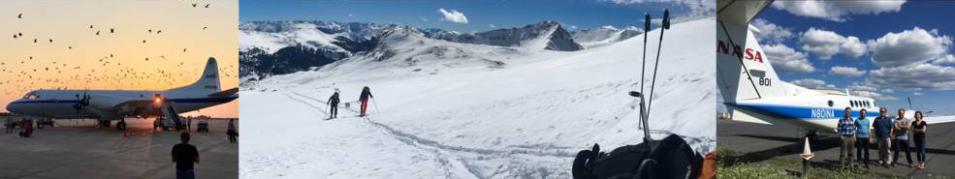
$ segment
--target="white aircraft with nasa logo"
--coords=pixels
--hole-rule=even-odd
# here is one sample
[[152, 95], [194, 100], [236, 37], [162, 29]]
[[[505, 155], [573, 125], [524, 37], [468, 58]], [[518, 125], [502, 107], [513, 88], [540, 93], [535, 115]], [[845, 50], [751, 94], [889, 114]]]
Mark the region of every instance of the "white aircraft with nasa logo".
[[[807, 135], [813, 135], [817, 132], [835, 133], [839, 119], [843, 117], [845, 108], [850, 107], [853, 118], [859, 118], [861, 108], [867, 110], [866, 118], [872, 120], [879, 115], [879, 108], [874, 99], [860, 96], [853, 96], [847, 92], [823, 89], [809, 89], [779, 80], [777, 75], [754, 35], [760, 31], [748, 23], [773, 1], [728, 0], [727, 1], [718, 1], [717, 60], [717, 85], [723, 96], [725, 105], [733, 120], [771, 125], [785, 123], [793, 124], [807, 130]], [[922, 118], [929, 124], [955, 121], [955, 116], [936, 116]], [[909, 110], [905, 113], [908, 118], [912, 119], [914, 112]], [[890, 116], [895, 116], [895, 110], [889, 109]]]
[[37, 90], [29, 92], [21, 99], [15, 100], [7, 105], [7, 110], [11, 113], [31, 118], [48, 119], [72, 119], [89, 118], [98, 119], [101, 126], [108, 127], [113, 120], [119, 120], [115, 127], [120, 130], [126, 130], [125, 118], [129, 117], [142, 118], [156, 117], [161, 115], [177, 121], [179, 120], [179, 114], [217, 105], [237, 99], [238, 88], [221, 91], [217, 63], [214, 58], [209, 58], [201, 77], [194, 83], [186, 86], [160, 91], [138, 90]]

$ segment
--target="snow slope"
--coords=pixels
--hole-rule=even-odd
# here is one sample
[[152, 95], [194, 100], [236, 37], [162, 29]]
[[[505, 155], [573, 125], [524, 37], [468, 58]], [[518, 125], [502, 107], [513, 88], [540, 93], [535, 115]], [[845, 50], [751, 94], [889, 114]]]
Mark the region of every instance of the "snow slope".
[[[240, 112], [244, 119], [241, 128], [245, 136], [240, 144], [240, 177], [248, 178], [570, 178], [570, 166], [576, 152], [598, 143], [606, 149], [641, 143], [642, 133], [638, 127], [635, 100], [626, 93], [640, 87], [642, 36], [573, 52], [537, 50], [459, 43], [421, 38], [421, 34], [392, 32], [377, 50], [327, 65], [318, 70], [274, 76], [242, 88], [243, 101]], [[715, 151], [715, 66], [711, 41], [715, 41], [714, 18], [707, 18], [673, 25], [666, 33], [650, 118], [651, 137], [661, 139], [671, 132], [683, 136], [700, 153]], [[338, 119], [323, 120], [327, 115], [325, 101], [335, 88], [341, 89], [342, 101], [349, 102], [350, 109], [342, 107]], [[362, 86], [369, 86], [374, 96], [370, 117], [358, 118], [355, 101]], [[647, 55], [650, 59], [656, 56], [657, 41], [651, 41]], [[650, 39], [658, 39], [659, 29], [647, 33]], [[651, 60], [646, 69], [653, 69]], [[649, 87], [649, 73], [645, 83]]]

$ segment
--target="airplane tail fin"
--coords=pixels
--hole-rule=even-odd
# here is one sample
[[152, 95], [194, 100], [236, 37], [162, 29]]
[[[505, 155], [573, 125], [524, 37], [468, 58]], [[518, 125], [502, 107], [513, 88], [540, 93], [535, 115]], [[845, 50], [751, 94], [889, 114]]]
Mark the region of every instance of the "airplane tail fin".
[[197, 92], [207, 94], [211, 94], [215, 93], [220, 92], [220, 81], [218, 71], [218, 66], [215, 58], [210, 57], [207, 62], [204, 70], [200, 77], [197, 81], [192, 84], [170, 90], [168, 91], [172, 91], [181, 92], [179, 91], [188, 92]]
[[758, 30], [748, 24], [761, 10], [769, 5], [772, 1], [734, 1], [730, 3], [721, 4], [718, 16], [717, 69], [717, 84], [727, 104], [732, 104], [738, 101], [758, 99], [774, 96], [783, 96], [787, 94], [784, 82], [780, 81], [772, 65], [754, 35]]

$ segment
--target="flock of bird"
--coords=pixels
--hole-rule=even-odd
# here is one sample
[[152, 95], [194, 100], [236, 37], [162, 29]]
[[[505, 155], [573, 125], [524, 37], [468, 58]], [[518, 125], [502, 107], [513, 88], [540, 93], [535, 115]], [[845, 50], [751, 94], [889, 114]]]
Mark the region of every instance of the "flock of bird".
[[[0, 56], [0, 81], [0, 86], [4, 96], [21, 95], [31, 90], [42, 89], [87, 89], [106, 86], [113, 88], [132, 89], [144, 89], [162, 86], [184, 85], [198, 78], [205, 64], [205, 59], [180, 59], [176, 61], [168, 60], [166, 55], [145, 56], [137, 58], [115, 53], [106, 52], [97, 60], [69, 60], [43, 59], [39, 56], [35, 57], [31, 55], [18, 60], [13, 60]], [[15, 43], [22, 40], [31, 41], [37, 47], [43, 43], [53, 48], [65, 48], [70, 54], [76, 46], [65, 44], [69, 42], [56, 41], [50, 37], [44, 37], [22, 32], [15, 32], [12, 37], [13, 42], [0, 42], [1, 43]], [[89, 25], [87, 29], [92, 36], [103, 37], [122, 33], [116, 27], [101, 27], [97, 25]], [[236, 65], [220, 66], [220, 78], [226, 79], [238, 76], [231, 73], [238, 71]], [[163, 29], [155, 28], [145, 28], [145, 38], [159, 38], [164, 33]], [[145, 69], [141, 66], [134, 66], [130, 65], [135, 60], [141, 60], [146, 63], [155, 64], [153, 68]], [[22, 13], [17, 13], [15, 23], [29, 20], [29, 17]], [[150, 49], [147, 39], [142, 39], [143, 49]], [[181, 54], [188, 54], [188, 48], [183, 47]], [[192, 8], [199, 8], [200, 3], [192, 3]], [[208, 30], [207, 26], [195, 29], [201, 31]], [[211, 4], [206, 3], [202, 8], [210, 8]], [[81, 53], [99, 53], [91, 50]]]

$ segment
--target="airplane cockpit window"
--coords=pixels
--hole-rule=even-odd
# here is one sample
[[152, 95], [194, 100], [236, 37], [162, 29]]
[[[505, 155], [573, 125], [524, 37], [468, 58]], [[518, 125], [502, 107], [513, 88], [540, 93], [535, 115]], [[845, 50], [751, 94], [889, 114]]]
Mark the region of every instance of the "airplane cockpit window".
[[29, 93], [22, 98], [24, 99], [31, 100], [35, 100], [39, 98], [39, 94], [38, 96], [35, 92], [30, 92], [32, 93]]
[[856, 101], [850, 101], [850, 106], [853, 107], [857, 107], [856, 103], [854, 102]]

